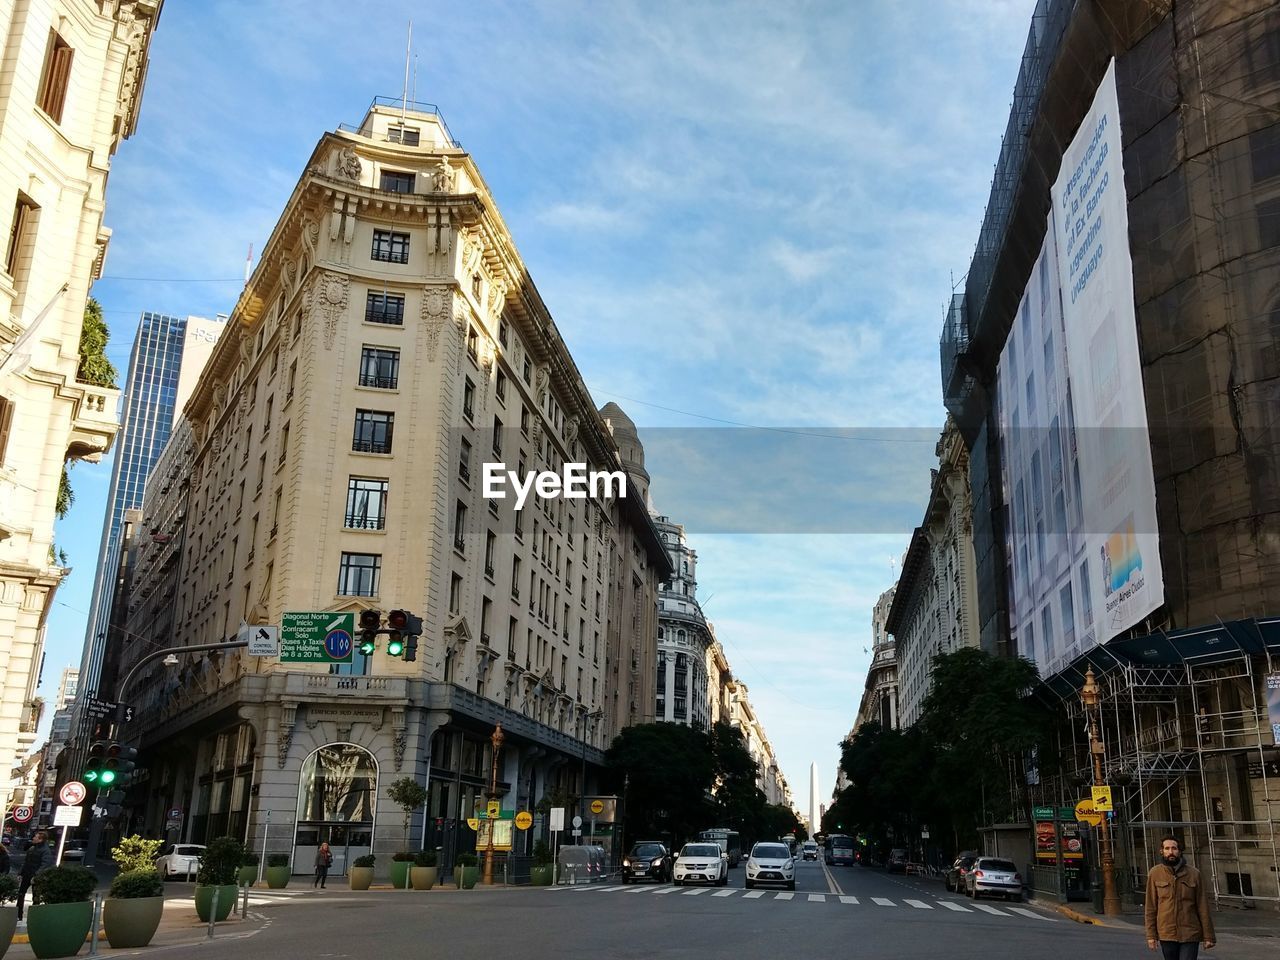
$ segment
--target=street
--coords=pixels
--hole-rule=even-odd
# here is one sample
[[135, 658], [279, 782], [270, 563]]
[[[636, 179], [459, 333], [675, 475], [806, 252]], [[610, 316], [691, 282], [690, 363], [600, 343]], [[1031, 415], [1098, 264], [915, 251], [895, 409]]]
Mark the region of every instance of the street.
[[[728, 888], [609, 883], [552, 888], [477, 889], [463, 892], [446, 885], [425, 893], [394, 891], [350, 892], [339, 879], [325, 892], [314, 892], [301, 877], [287, 891], [252, 891], [250, 925], [220, 932], [221, 943], [167, 948], [170, 957], [234, 954], [238, 960], [270, 960], [283, 955], [322, 958], [422, 955], [424, 947], [455, 960], [488, 960], [494, 956], [594, 960], [631, 957], [840, 958], [929, 958], [997, 952], [1003, 956], [1047, 958], [1129, 958], [1148, 955], [1138, 927], [1101, 927], [1075, 923], [1046, 906], [970, 900], [944, 891], [937, 880], [887, 875], [884, 870], [797, 863], [797, 889], [745, 889], [743, 868], [733, 870]], [[1221, 946], [1221, 956], [1252, 958], [1274, 955], [1275, 940], [1231, 938]], [[184, 885], [175, 884], [168, 894], [182, 896]]]

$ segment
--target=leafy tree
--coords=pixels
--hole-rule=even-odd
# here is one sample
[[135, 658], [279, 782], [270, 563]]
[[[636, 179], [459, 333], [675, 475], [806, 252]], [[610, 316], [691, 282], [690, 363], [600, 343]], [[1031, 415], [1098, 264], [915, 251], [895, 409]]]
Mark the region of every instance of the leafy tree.
[[613, 788], [625, 796], [625, 829], [629, 837], [658, 836], [674, 841], [688, 837], [709, 825], [714, 809], [711, 792], [716, 776], [716, 763], [708, 734], [701, 730], [674, 723], [661, 722], [627, 727], [614, 740], [606, 754], [606, 762]]
[[69, 466], [64, 462], [61, 472], [55, 506], [55, 512], [58, 519], [64, 519], [69, 512], [75, 501], [75, 495], [69, 480]]
[[99, 303], [90, 297], [86, 304], [79, 345], [79, 364], [77, 372], [77, 381], [98, 386], [114, 388], [117, 384], [118, 371], [104, 354], [110, 335]]
[[402, 777], [391, 784], [387, 790], [387, 796], [398, 806], [402, 808], [403, 818], [404, 846], [407, 851], [409, 844], [409, 829], [412, 813], [426, 802], [428, 794], [426, 789], [411, 777]]

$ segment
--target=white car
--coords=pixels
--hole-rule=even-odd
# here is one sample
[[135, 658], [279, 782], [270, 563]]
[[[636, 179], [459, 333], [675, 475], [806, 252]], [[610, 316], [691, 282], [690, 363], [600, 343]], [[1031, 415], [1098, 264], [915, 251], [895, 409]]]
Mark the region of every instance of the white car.
[[818, 861], [818, 845], [813, 841], [807, 841], [803, 844], [802, 851], [804, 860], [809, 860]]
[[677, 886], [692, 882], [700, 882], [723, 886], [728, 883], [728, 859], [723, 849], [716, 843], [689, 843], [682, 848], [673, 866], [673, 883]]
[[199, 862], [206, 850], [205, 846], [194, 844], [179, 844], [166, 847], [166, 852], [156, 859], [155, 867], [163, 879], [184, 878], [189, 875], [194, 878], [199, 868]]
[[794, 860], [788, 847], [780, 842], [760, 842], [753, 846], [747, 862], [746, 887], [750, 889], [761, 883], [776, 884], [785, 884], [788, 890], [795, 890]]

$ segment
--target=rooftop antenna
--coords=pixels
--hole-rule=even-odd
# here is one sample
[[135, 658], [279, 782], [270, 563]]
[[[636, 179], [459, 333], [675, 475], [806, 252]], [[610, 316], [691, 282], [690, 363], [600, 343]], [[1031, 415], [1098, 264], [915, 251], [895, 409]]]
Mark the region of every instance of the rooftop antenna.
[[251, 274], [252, 264], [252, 260], [253, 246], [250, 242], [245, 263], [244, 280], [246, 284], [249, 282]]
[[409, 19], [408, 26], [406, 51], [404, 84], [402, 102], [402, 127], [406, 119], [408, 94], [409, 92], [409, 77], [412, 39], [412, 21]]

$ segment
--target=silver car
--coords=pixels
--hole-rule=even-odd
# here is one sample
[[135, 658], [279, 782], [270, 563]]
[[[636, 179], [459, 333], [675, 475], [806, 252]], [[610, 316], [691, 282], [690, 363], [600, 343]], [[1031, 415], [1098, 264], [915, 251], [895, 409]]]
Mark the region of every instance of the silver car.
[[1021, 877], [1012, 861], [998, 858], [980, 857], [964, 877], [965, 893], [976, 900], [985, 895], [999, 895], [1015, 901], [1021, 901], [1023, 884]]
[[761, 842], [755, 844], [748, 859], [745, 885], [749, 890], [759, 884], [783, 884], [790, 890], [795, 890], [794, 860], [788, 847], [780, 842]]

